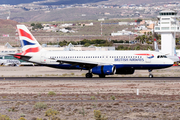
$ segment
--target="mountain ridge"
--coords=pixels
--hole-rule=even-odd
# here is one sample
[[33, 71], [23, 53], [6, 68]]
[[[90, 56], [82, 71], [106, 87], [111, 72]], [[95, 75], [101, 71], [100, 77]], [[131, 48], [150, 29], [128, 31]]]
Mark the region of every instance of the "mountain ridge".
[[[106, 4], [104, 3], [114, 4], [118, 3], [119, 4], [138, 4], [151, 3], [155, 2], [153, 3], [162, 2], [172, 2], [172, 0], [150, 0], [152, 1], [146, 0], [140, 0], [136, 1], [132, 0], [75, 0], [77, 1], [73, 0], [58, 0], [55, 2], [53, 2], [53, 0], [52, 1], [51, 3], [51, 1], [45, 2], [40, 4], [45, 5], [66, 5], [79, 4], [94, 3], [101, 3]], [[1, 4], [5, 4], [16, 5], [24, 3], [29, 3], [41, 1], [47, 1], [45, 0], [1, 0], [0, 3]]]
[[0, 0], [0, 4], [5, 4], [16, 5], [24, 3], [30, 3], [40, 1], [46, 1], [44, 0]]

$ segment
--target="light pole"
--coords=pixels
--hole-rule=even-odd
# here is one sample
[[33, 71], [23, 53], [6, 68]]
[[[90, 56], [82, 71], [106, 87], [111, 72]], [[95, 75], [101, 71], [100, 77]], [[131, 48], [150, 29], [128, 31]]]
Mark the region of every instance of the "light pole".
[[101, 37], [102, 35], [102, 21], [101, 23]]
[[58, 46], [59, 37], [57, 40], [57, 48]]

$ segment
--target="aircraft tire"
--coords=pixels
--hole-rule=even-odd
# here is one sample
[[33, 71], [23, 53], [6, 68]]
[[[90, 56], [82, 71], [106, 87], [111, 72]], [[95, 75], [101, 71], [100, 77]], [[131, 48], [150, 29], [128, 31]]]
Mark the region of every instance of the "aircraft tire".
[[105, 75], [101, 74], [103, 75], [99, 75], [99, 78], [105, 78]]
[[153, 78], [153, 75], [151, 74], [149, 74], [149, 78]]
[[86, 78], [92, 78], [92, 73], [86, 73]]

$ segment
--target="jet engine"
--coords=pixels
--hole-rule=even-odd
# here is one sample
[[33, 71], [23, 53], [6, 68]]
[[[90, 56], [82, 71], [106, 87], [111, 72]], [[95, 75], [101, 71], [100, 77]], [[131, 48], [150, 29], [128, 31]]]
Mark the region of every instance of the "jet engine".
[[104, 75], [112, 75], [116, 73], [116, 67], [112, 65], [104, 65], [102, 66], [97, 66], [93, 68], [92, 67], [92, 72], [93, 74]]

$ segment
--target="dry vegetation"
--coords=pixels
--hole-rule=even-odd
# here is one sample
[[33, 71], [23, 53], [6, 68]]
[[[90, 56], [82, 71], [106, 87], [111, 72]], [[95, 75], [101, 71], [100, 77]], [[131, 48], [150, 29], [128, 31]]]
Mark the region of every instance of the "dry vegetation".
[[[180, 119], [180, 114], [179, 116], [180, 108], [180, 82], [173, 80], [157, 80], [146, 80], [142, 81], [136, 80], [135, 81], [129, 80], [123, 80], [123, 78], [119, 78], [119, 80], [113, 80], [113, 78], [110, 80], [72, 80], [66, 80], [65, 77], [70, 77], [78, 75], [81, 76], [82, 73], [74, 71], [70, 71], [60, 70], [43, 67], [0, 67], [1, 73], [5, 76], [11, 73], [17, 76], [22, 76], [25, 74], [30, 73], [35, 76], [27, 79], [25, 78], [19, 78], [15, 80], [8, 79], [7, 77], [1, 78], [0, 83], [0, 104], [1, 108], [0, 110], [0, 114], [9, 116], [10, 119], [15, 120], [20, 119], [34, 120], [41, 119], [46, 120], [50, 119], [63, 120], [111, 120], [116, 119], [120, 120], [123, 119], [127, 120], [132, 119], [151, 119], [176, 120]], [[164, 77], [162, 76], [178, 77], [180, 72], [179, 67], [174, 67], [166, 69], [160, 70], [155, 70], [154, 73], [155, 76]], [[147, 76], [147, 71], [138, 71], [130, 77], [136, 77]], [[63, 78], [59, 78], [62, 80], [53, 80], [54, 75], [59, 73], [68, 75]], [[40, 79], [35, 77], [37, 74], [43, 75], [49, 73], [49, 78]], [[135, 95], [138, 88], [140, 90], [139, 95]]]
[[[180, 114], [179, 116], [180, 108], [180, 97], [179, 95], [180, 91], [179, 87], [180, 83], [177, 81], [111, 81], [100, 81], [102, 82], [94, 81], [83, 82], [81, 81], [38, 81], [40, 82], [32, 81], [1, 81], [1, 87], [0, 102], [1, 107], [0, 112], [1, 114], [9, 116], [9, 118], [13, 120], [18, 119], [22, 117], [28, 120], [34, 120], [38, 118], [46, 120], [50, 119], [67, 120], [104, 120], [123, 119], [127, 120], [132, 119], [165, 119], [169, 120], [173, 118], [174, 119], [180, 119]], [[140, 94], [138, 97], [136, 94], [136, 90], [138, 87], [140, 90]], [[49, 90], [54, 90], [56, 94], [49, 95]], [[13, 90], [13, 93], [7, 91]]]

